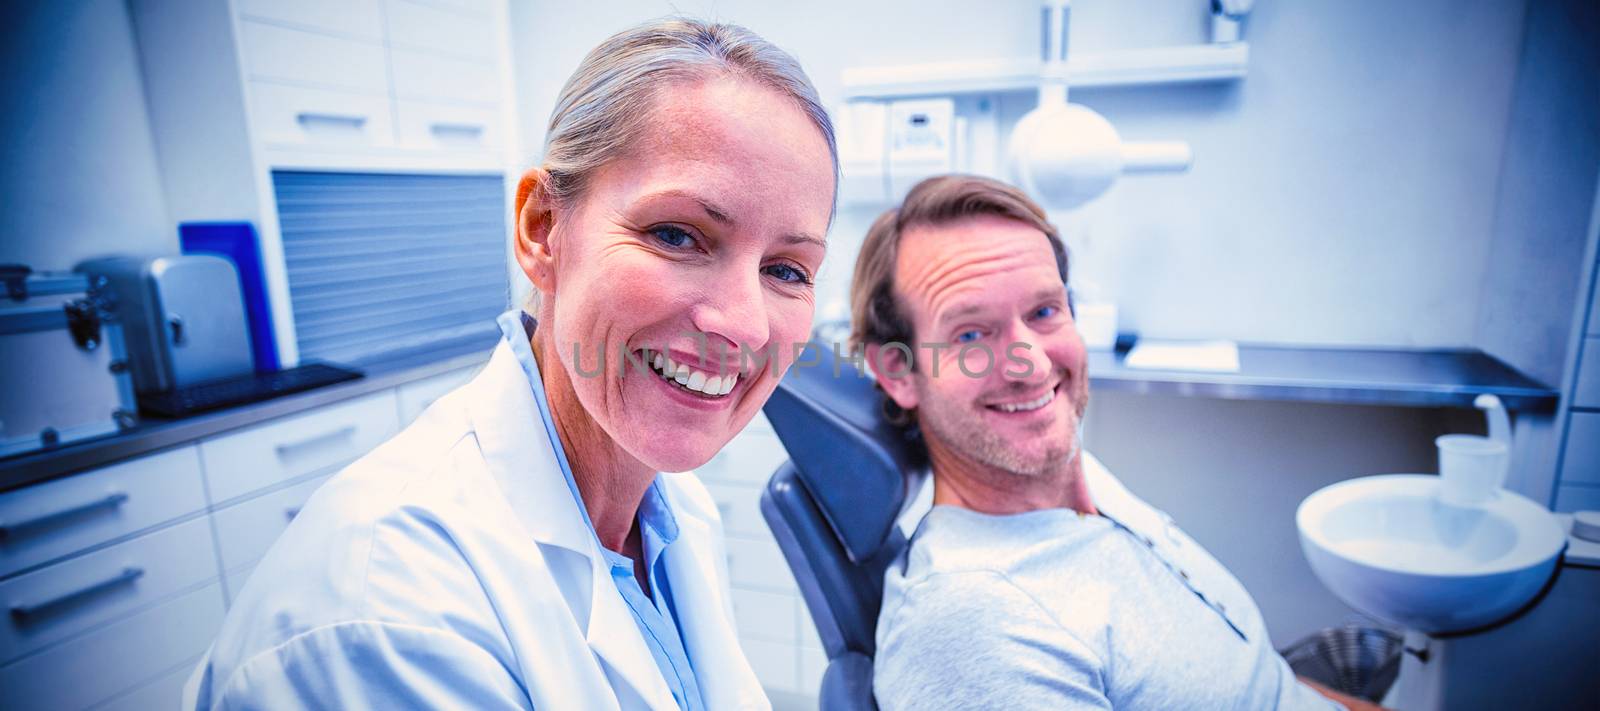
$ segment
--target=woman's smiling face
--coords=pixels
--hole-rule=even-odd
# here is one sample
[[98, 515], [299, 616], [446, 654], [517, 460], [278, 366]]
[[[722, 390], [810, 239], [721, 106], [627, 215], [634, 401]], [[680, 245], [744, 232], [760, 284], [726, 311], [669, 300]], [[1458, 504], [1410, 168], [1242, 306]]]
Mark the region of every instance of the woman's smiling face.
[[[656, 98], [651, 126], [627, 154], [598, 170], [572, 205], [553, 210], [548, 241], [554, 273], [541, 287], [550, 341], [583, 409], [619, 446], [649, 468], [680, 472], [704, 464], [751, 420], [795, 357], [793, 345], [807, 340], [814, 308], [813, 280], [823, 260], [836, 179], [829, 149], [819, 129], [789, 98], [764, 86], [730, 76], [671, 87]], [[740, 355], [741, 351], [776, 355], [776, 369]]]

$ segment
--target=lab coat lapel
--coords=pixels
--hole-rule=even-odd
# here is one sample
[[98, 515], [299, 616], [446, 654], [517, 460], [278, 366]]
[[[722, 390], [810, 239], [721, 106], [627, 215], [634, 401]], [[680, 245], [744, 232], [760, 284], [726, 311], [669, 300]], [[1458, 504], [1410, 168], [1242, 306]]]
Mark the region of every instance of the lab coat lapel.
[[651, 708], [663, 711], [675, 711], [679, 708], [655, 660], [644, 641], [632, 613], [616, 588], [602, 555], [597, 557], [601, 559], [594, 569], [595, 577], [593, 611], [587, 632], [587, 639], [591, 648], [609, 669], [611, 675], [625, 683]]
[[719, 543], [708, 521], [682, 510], [672, 502], [679, 529], [679, 539], [665, 557], [665, 565], [672, 587], [682, 635], [688, 656], [692, 659], [703, 700], [708, 709], [735, 708], [763, 708], [769, 705], [759, 683], [743, 654], [735, 629], [731, 623], [732, 605], [725, 595], [725, 588], [718, 583], [725, 574], [719, 562], [725, 560]]
[[482, 373], [469, 385], [473, 390], [469, 405], [473, 428], [486, 461], [521, 524], [537, 542], [566, 548], [594, 559], [594, 538], [556, 462], [556, 455], [545, 430], [527, 377], [506, 342], [502, 341]]
[[585, 609], [572, 604], [590, 649], [608, 667], [614, 690], [620, 680], [651, 708], [670, 711], [678, 708], [624, 601], [617, 592], [607, 562], [562, 475], [526, 375], [508, 343], [502, 342], [481, 374], [471, 383], [470, 407], [473, 427], [487, 463], [522, 526], [537, 543], [571, 550], [587, 558], [590, 581], [573, 589], [588, 588], [591, 597], [585, 601], [569, 599], [569, 603], [587, 604]]

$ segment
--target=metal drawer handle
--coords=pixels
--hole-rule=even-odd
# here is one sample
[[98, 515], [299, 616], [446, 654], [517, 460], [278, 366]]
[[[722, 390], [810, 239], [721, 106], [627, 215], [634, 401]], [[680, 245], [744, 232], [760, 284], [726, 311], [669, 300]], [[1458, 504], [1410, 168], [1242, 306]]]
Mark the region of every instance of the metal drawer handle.
[[296, 115], [296, 122], [304, 127], [313, 124], [335, 124], [355, 129], [361, 129], [368, 121], [367, 116], [316, 112], [301, 112]]
[[111, 492], [102, 498], [39, 515], [32, 518], [6, 523], [0, 523], [0, 540], [5, 540], [11, 537], [25, 532], [29, 529], [48, 527], [102, 509], [114, 509], [129, 499], [128, 495], [122, 492]]
[[430, 124], [430, 133], [439, 138], [462, 138], [476, 140], [480, 138], [484, 132], [484, 126], [475, 124], [436, 122]]
[[10, 613], [13, 619], [20, 623], [28, 622], [53, 609], [61, 607], [133, 582], [144, 575], [144, 569], [130, 566], [125, 568], [117, 574], [106, 579], [37, 603], [29, 604], [13, 604], [10, 608]]
[[353, 437], [356, 432], [356, 425], [348, 425], [339, 429], [326, 433], [295, 442], [283, 443], [276, 445], [275, 449], [277, 456], [281, 459], [292, 457], [296, 452], [321, 445], [346, 441]]

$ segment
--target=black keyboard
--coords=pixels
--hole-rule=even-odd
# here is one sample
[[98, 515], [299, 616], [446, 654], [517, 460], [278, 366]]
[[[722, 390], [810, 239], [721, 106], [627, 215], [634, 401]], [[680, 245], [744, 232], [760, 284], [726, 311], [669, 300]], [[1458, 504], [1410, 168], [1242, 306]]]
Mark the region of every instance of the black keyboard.
[[180, 417], [225, 407], [252, 403], [362, 377], [362, 372], [322, 363], [312, 363], [280, 371], [255, 374], [207, 382], [161, 393], [138, 396], [140, 409], [148, 413], [169, 417]]

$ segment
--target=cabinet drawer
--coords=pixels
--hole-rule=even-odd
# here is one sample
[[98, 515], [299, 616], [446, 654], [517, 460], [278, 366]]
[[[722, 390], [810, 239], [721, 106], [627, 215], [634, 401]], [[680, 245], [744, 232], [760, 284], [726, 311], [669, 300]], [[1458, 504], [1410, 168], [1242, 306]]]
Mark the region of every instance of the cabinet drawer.
[[116, 538], [203, 509], [206, 504], [197, 449], [191, 446], [167, 451], [70, 476], [0, 495], [0, 577], [52, 560]]
[[348, 35], [377, 42], [382, 41], [382, 13], [379, 0], [340, 0], [334, 3], [323, 0], [237, 0], [238, 12], [245, 18], [263, 19]]
[[329, 477], [323, 476], [259, 496], [213, 512], [221, 563], [224, 571], [231, 571], [257, 562], [283, 532], [306, 501]]
[[272, 145], [343, 147], [378, 147], [393, 146], [395, 139], [389, 100], [385, 97], [253, 82], [250, 86], [254, 129], [262, 143]]
[[733, 589], [731, 595], [739, 636], [791, 644], [798, 643], [796, 622], [800, 604], [799, 598], [792, 594], [739, 589]]
[[403, 147], [432, 150], [471, 151], [485, 151], [497, 149], [504, 144], [503, 119], [499, 111], [465, 106], [432, 104], [410, 101], [399, 101], [397, 107], [399, 140]]
[[10, 612], [0, 620], [0, 665], [72, 636], [218, 576], [209, 540], [207, 519], [198, 518], [0, 583], [0, 601]]
[[215, 583], [0, 669], [0, 709], [82, 709], [133, 690], [166, 675], [187, 660], [195, 658], [206, 650], [221, 625], [223, 610], [220, 586]]
[[451, 58], [423, 52], [391, 48], [390, 53], [396, 98], [406, 100], [461, 102], [490, 107], [500, 102], [500, 79], [495, 65], [473, 60]]
[[759, 510], [759, 497], [762, 489], [754, 486], [713, 483], [705, 484], [715, 502], [721, 517], [725, 533], [744, 536], [761, 537], [769, 536], [770, 532]]
[[747, 539], [727, 538], [726, 543], [730, 583], [733, 587], [776, 592], [798, 592], [798, 588], [777, 544], [771, 539]]
[[748, 427], [733, 439], [712, 460], [708, 465], [697, 471], [704, 480], [764, 487], [778, 467], [788, 460], [788, 454], [775, 434], [753, 427]]
[[221, 503], [267, 486], [303, 475], [348, 464], [392, 436], [397, 428], [395, 399], [392, 389], [278, 420], [202, 442], [200, 448], [207, 482], [213, 503]]
[[401, 428], [410, 424], [437, 399], [468, 382], [479, 370], [478, 365], [444, 373], [402, 385], [397, 388], [398, 408]]
[[496, 28], [490, 17], [404, 0], [388, 0], [385, 7], [390, 46], [440, 51], [486, 61], [494, 60], [498, 43]]
[[148, 711], [154, 709], [173, 709], [181, 707], [183, 691], [188, 679], [201, 661], [201, 657], [195, 657], [167, 674], [105, 704], [96, 707], [94, 711]]
[[255, 570], [257, 566], [251, 566], [227, 573], [224, 577], [225, 589], [227, 603], [230, 607], [238, 599], [243, 588]]
[[388, 84], [382, 44], [327, 36], [248, 20], [240, 22], [242, 49], [247, 76], [252, 79], [286, 82], [372, 94], [382, 96], [388, 91]]

